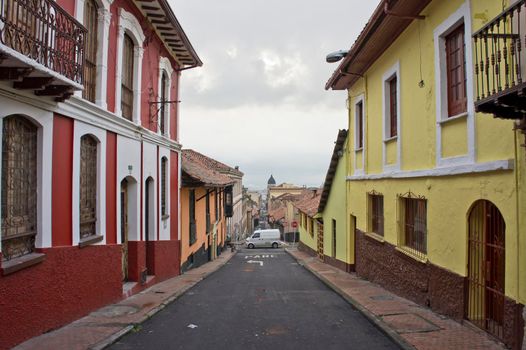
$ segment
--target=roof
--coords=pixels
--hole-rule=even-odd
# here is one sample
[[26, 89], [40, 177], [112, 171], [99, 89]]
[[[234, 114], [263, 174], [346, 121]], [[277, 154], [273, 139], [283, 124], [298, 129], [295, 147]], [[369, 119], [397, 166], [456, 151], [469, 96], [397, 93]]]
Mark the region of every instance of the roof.
[[313, 217], [317, 214], [322, 191], [321, 189], [316, 189], [314, 190], [309, 190], [305, 195], [303, 199], [297, 202], [293, 203], [295, 207], [309, 216], [309, 217]]
[[244, 174], [237, 168], [233, 168], [223, 163], [211, 158], [204, 155], [196, 151], [192, 150], [185, 150], [192, 152], [194, 157], [200, 159], [204, 163], [211, 169], [213, 169], [221, 173], [235, 176], [239, 177], [243, 177]]
[[214, 160], [196, 152], [188, 149], [182, 151], [182, 162], [183, 182], [183, 186], [194, 186], [217, 187], [223, 187], [232, 184], [234, 180], [211, 167], [208, 160]]
[[273, 210], [270, 210], [268, 214], [269, 218], [272, 218], [271, 222], [276, 222], [280, 220], [285, 218], [287, 212], [287, 208], [285, 207], [280, 207]]
[[341, 90], [346, 89], [353, 85], [381, 55], [412, 22], [424, 9], [432, 0], [381, 0], [378, 6], [342, 62], [339, 65], [326, 84], [325, 89]]
[[275, 185], [276, 183], [275, 178], [274, 180], [272, 173], [267, 183], [269, 185]]
[[168, 49], [178, 61], [182, 68], [186, 68], [202, 66], [202, 62], [193, 47], [181, 26], [167, 0], [152, 0], [138, 3], [138, 7], [149, 20], [152, 25], [159, 36], [163, 41]]
[[335, 175], [337, 167], [343, 151], [348, 132], [344, 129], [338, 131], [338, 133], [333, 152], [323, 187], [319, 205], [318, 212], [323, 212], [324, 209], [328, 200], [331, 188]]

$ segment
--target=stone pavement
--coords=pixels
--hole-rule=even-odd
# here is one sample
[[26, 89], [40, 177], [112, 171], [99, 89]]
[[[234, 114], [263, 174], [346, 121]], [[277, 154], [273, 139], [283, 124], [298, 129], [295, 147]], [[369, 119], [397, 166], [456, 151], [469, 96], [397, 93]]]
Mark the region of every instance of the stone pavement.
[[294, 248], [286, 248], [287, 252], [293, 256], [296, 260], [363, 313], [372, 322], [395, 340], [404, 349], [423, 349], [427, 350], [462, 349], [476, 350], [481, 349], [505, 349], [504, 345], [499, 343], [484, 332], [467, 323], [463, 324], [433, 312], [429, 309], [396, 295], [377, 285], [360, 278], [355, 273], [347, 273], [322, 262], [317, 258]]
[[150, 318], [199, 282], [227, 263], [235, 254], [226, 249], [217, 259], [194, 269], [188, 271], [184, 274], [159, 283], [118, 303], [104, 307], [72, 323], [54, 331], [31, 339], [13, 348], [19, 350], [37, 349], [42, 350], [80, 350], [88, 349], [92, 350], [103, 349], [127, 333], [139, 328], [141, 323]]

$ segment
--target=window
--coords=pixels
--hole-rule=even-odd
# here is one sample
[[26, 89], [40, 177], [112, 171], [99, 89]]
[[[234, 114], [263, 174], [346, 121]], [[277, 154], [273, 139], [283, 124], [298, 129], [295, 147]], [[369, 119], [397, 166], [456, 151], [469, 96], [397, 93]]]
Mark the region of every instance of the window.
[[260, 233], [258, 232], [253, 234], [252, 238], [259, 238], [260, 237]]
[[84, 25], [87, 29], [87, 32], [85, 36], [85, 54], [84, 77], [84, 83], [83, 98], [92, 102], [95, 102], [96, 92], [97, 66], [97, 52], [98, 12], [98, 6], [94, 0], [86, 0], [84, 4]]
[[379, 194], [369, 194], [370, 223], [369, 223], [371, 231], [379, 235], [384, 236], [384, 213], [383, 196]]
[[356, 104], [356, 112], [355, 116], [356, 120], [356, 149], [362, 149], [363, 147], [363, 101], [361, 101]]
[[423, 259], [427, 253], [427, 201], [421, 198], [405, 197], [401, 197], [401, 204], [402, 208], [401, 212], [403, 225], [401, 235], [402, 240], [401, 245], [412, 253]]
[[191, 246], [196, 240], [196, 230], [195, 209], [195, 190], [191, 189], [193, 190], [189, 190], [189, 242]]
[[167, 102], [167, 80], [168, 82], [167, 76], [165, 72], [162, 72], [161, 85], [161, 90], [160, 95], [161, 101], [160, 107], [159, 114], [158, 118], [160, 119], [160, 131], [162, 135], [166, 134], [166, 118], [167, 112], [166, 114], [167, 105], [166, 100]]
[[167, 212], [167, 188], [166, 184], [167, 174], [167, 159], [168, 158], [164, 157], [161, 160], [161, 216], [163, 219], [167, 217], [168, 213]]
[[336, 242], [337, 244], [336, 235], [337, 231], [336, 230], [336, 220], [334, 219], [332, 219], [332, 257], [335, 258], [336, 256]]
[[447, 58], [446, 62], [447, 68], [447, 84], [448, 106], [448, 117], [452, 117], [467, 112], [466, 72], [466, 66], [464, 36], [464, 24], [462, 24], [445, 37], [446, 49], [446, 54]]
[[218, 202], [219, 192], [217, 188], [216, 187], [214, 199], [215, 211], [215, 220], [218, 221], [219, 221], [219, 207]]
[[389, 91], [389, 137], [393, 137], [397, 136], [397, 123], [398, 115], [397, 108], [398, 110], [397, 101], [397, 77], [395, 76], [388, 81]]
[[124, 34], [123, 47], [122, 75], [121, 86], [121, 108], [123, 117], [129, 120], [133, 120], [133, 86], [134, 64], [133, 52], [134, 50], [134, 44], [132, 40], [128, 34]]
[[81, 138], [80, 151], [80, 223], [80, 240], [96, 235], [97, 209], [97, 150], [98, 142], [92, 135], [85, 135]]
[[1, 201], [1, 223], [2, 257], [4, 261], [32, 253], [35, 246], [35, 239], [37, 232], [37, 138], [38, 128], [25, 118], [21, 116], [11, 116], [3, 119], [2, 152], [2, 178]]
[[313, 219], [309, 219], [309, 233], [312, 237], [314, 234], [314, 221]]
[[211, 229], [210, 210], [210, 193], [207, 189], [206, 196], [206, 232], [207, 234], [210, 233]]

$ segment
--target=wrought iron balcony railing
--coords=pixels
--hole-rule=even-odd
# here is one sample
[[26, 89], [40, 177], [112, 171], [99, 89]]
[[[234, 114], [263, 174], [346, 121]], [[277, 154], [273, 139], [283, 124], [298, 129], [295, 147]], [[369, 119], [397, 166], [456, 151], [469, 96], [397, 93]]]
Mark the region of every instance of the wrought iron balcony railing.
[[523, 48], [526, 31], [526, 17], [525, 0], [520, 0], [511, 6], [479, 30], [473, 34], [475, 62], [476, 88], [476, 98], [475, 107], [478, 112], [491, 113], [498, 117], [512, 119], [522, 118], [526, 112], [526, 98], [524, 94], [526, 87], [524, 74], [526, 70], [526, 57], [523, 57]]
[[80, 85], [83, 84], [84, 49], [85, 37], [87, 30], [53, 0], [0, 0], [0, 43], [13, 50], [70, 80]]

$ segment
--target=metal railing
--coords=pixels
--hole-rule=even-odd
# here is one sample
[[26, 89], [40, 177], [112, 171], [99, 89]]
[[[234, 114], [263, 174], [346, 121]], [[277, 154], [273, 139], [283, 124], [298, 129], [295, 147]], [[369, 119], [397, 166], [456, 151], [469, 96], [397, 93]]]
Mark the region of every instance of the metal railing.
[[40, 64], [79, 84], [83, 84], [84, 50], [86, 29], [53, 0], [0, 0], [0, 43], [9, 47]]
[[524, 61], [522, 57], [523, 43], [522, 37], [525, 33], [524, 22], [521, 28], [521, 15], [526, 15], [526, 10], [523, 9], [526, 0], [521, 0], [511, 6], [479, 30], [473, 34], [475, 61], [475, 67], [477, 95], [476, 105], [485, 100], [502, 95], [508, 90], [520, 86], [523, 81], [522, 73]]

